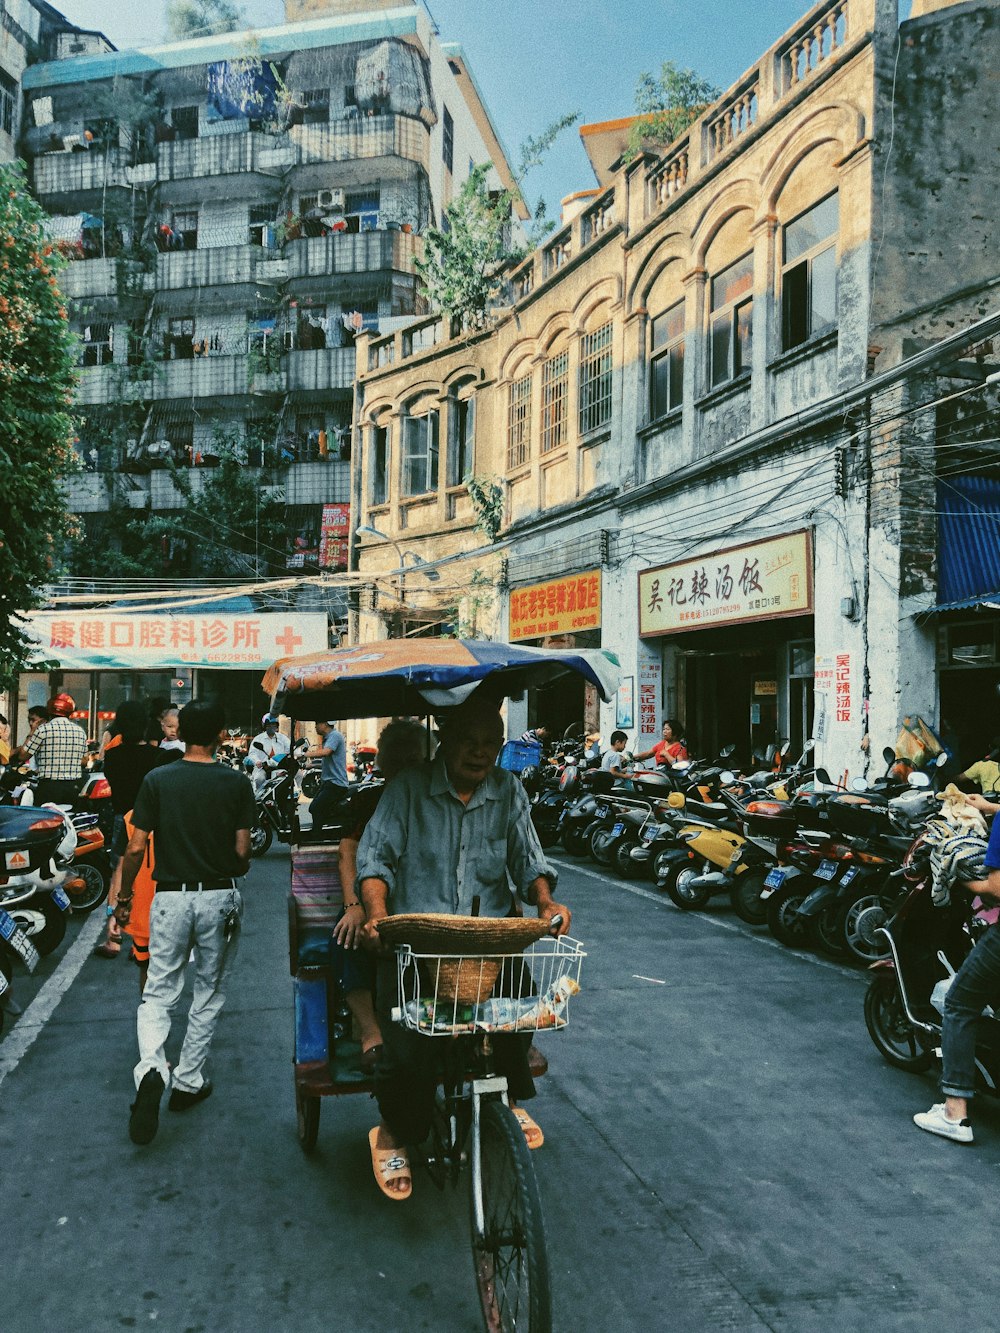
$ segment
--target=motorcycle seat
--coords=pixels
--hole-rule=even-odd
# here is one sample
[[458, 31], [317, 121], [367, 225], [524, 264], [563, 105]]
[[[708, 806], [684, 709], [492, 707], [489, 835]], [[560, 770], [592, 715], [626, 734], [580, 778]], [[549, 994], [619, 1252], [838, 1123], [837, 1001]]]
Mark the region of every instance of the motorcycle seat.
[[728, 808], [723, 802], [704, 802], [688, 798], [685, 807], [689, 812], [706, 816], [710, 816], [729, 813]]

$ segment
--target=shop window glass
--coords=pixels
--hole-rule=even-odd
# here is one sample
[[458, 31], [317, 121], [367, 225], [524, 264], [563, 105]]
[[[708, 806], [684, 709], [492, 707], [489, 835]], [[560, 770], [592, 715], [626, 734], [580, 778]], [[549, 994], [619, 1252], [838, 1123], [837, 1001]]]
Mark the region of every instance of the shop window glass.
[[403, 449], [403, 496], [417, 496], [436, 490], [438, 482], [439, 426], [439, 412], [434, 410], [418, 416], [407, 416], [404, 420]]
[[782, 306], [783, 349], [788, 350], [837, 325], [837, 282], [836, 245], [839, 226], [839, 195], [833, 194], [784, 227], [783, 236]]
[[681, 406], [683, 399], [683, 383], [685, 344], [684, 331], [684, 302], [682, 301], [651, 321], [651, 416], [655, 419]]
[[710, 361], [712, 388], [723, 384], [749, 371], [752, 357], [753, 255], [748, 254], [712, 278], [711, 285]]

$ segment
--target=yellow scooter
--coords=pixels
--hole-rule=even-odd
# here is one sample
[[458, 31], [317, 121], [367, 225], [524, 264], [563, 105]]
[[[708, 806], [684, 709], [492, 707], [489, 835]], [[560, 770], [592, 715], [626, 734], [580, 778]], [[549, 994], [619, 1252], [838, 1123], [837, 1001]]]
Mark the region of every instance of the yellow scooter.
[[[734, 815], [740, 808], [737, 799], [723, 792], [721, 801], [694, 801], [675, 791], [667, 799], [668, 806], [685, 814], [664, 826], [657, 838], [654, 861], [657, 887], [665, 891], [677, 907], [685, 911], [700, 910], [714, 897], [727, 892], [736, 914], [750, 925], [764, 925], [767, 920], [766, 905], [759, 900], [766, 875], [773, 864], [737, 830]], [[724, 774], [723, 779], [734, 781], [732, 775]]]

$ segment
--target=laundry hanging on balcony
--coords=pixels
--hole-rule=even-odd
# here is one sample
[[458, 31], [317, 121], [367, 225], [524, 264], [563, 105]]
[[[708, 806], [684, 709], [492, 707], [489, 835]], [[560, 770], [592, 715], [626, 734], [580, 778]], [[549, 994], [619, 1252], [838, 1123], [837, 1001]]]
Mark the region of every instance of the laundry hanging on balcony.
[[355, 75], [355, 96], [359, 107], [365, 111], [406, 115], [423, 118], [431, 125], [437, 117], [426, 66], [420, 54], [408, 44], [387, 39], [358, 57]]
[[268, 119], [275, 115], [278, 96], [277, 72], [271, 63], [253, 60], [237, 60], [210, 63], [207, 68], [207, 96], [206, 119], [212, 123], [242, 119], [257, 121]]

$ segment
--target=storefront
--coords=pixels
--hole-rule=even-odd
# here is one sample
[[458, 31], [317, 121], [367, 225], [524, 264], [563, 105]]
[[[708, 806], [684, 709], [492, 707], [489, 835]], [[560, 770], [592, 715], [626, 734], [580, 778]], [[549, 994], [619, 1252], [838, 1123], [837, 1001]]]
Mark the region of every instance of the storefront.
[[[512, 589], [509, 596], [509, 642], [533, 646], [559, 648], [601, 648], [602, 578], [599, 569]], [[544, 725], [554, 737], [562, 737], [570, 727], [580, 730], [597, 730], [599, 726], [599, 698], [595, 688], [574, 675], [561, 677], [557, 681], [528, 691], [525, 711], [511, 706], [511, 731]]]
[[259, 685], [265, 670], [279, 657], [324, 651], [329, 646], [326, 613], [185, 614], [182, 610], [168, 614], [115, 611], [34, 612], [27, 617], [27, 633], [39, 643], [37, 657], [44, 669], [20, 675], [14, 721], [18, 738], [26, 735], [28, 707], [45, 703], [54, 691], [67, 691], [77, 704], [76, 718], [96, 741], [120, 704], [127, 699], [140, 699], [149, 704], [182, 706], [193, 698], [214, 697], [224, 706], [228, 725], [253, 734], [268, 703]]
[[640, 712], [639, 745], [648, 745], [654, 719], [649, 677], [658, 657], [661, 668], [660, 716], [679, 716], [693, 747], [700, 755], [716, 755], [724, 745], [734, 744], [741, 761], [763, 752], [772, 742], [788, 739], [797, 754], [815, 726], [813, 582], [812, 533], [801, 531], [759, 542], [725, 549], [692, 559], [639, 572]]

